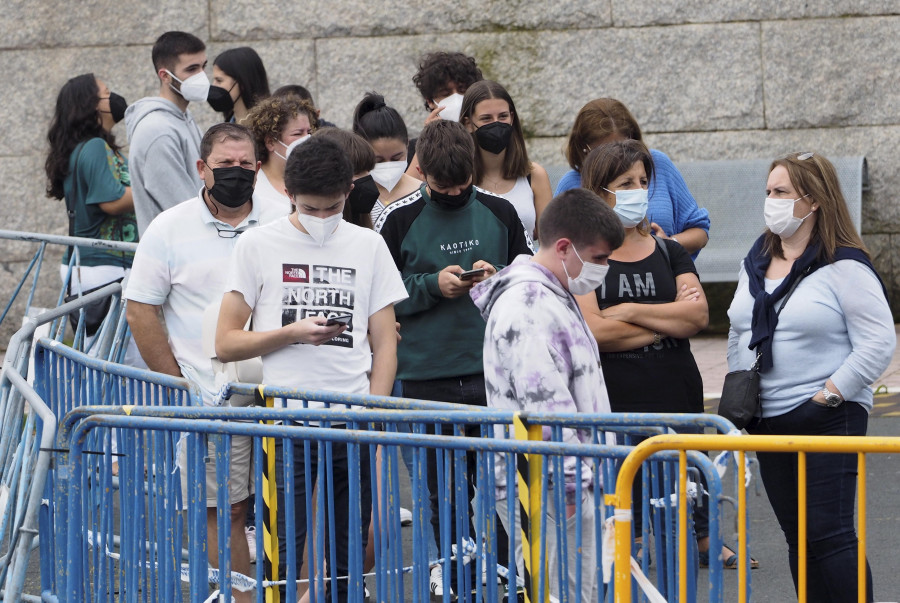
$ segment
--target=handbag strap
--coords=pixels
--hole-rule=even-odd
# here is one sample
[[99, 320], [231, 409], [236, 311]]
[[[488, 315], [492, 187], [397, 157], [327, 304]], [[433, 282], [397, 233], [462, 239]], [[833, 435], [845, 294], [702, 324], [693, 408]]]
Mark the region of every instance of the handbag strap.
[[[804, 270], [787, 291], [779, 308], [776, 312], [776, 318], [784, 308], [787, 302], [794, 292], [802, 279], [808, 275], [811, 271], [812, 265]], [[758, 352], [752, 367], [751, 365], [751, 370], [758, 370], [759, 366], [759, 361], [761, 357], [761, 352]]]
[[[76, 200], [80, 195], [79, 179], [77, 168], [79, 159], [86, 143], [82, 141], [79, 145], [72, 172], [73, 181], [72, 185], [73, 189], [73, 196]], [[70, 203], [67, 196], [65, 200], [69, 225], [69, 236], [74, 238], [75, 232], [75, 214], [74, 203]], [[74, 250], [71, 244], [68, 248], [68, 253], [70, 258]]]

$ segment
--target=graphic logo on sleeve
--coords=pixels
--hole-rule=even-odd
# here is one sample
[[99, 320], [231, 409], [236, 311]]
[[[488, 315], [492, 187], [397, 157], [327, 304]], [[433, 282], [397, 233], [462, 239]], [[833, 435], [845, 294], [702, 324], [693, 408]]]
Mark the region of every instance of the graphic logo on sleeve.
[[[353, 313], [355, 302], [356, 269], [336, 266], [293, 264], [283, 264], [282, 325], [287, 325], [310, 316], [330, 317], [340, 314]], [[353, 347], [353, 323], [351, 319], [347, 330], [324, 344], [349, 348]]]

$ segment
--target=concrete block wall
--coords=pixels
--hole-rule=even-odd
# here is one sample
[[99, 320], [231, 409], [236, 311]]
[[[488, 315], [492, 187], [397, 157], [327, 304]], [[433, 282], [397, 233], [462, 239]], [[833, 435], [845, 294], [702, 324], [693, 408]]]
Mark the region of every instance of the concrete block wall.
[[[718, 0], [573, 0], [569, 2], [527, 2], [519, 0], [459, 0], [450, 4], [410, 0], [314, 0], [295, 4], [272, 0], [185, 3], [175, 0], [73, 3], [12, 1], [0, 13], [0, 64], [5, 77], [0, 96], [0, 226], [5, 229], [66, 233], [63, 204], [46, 198], [43, 170], [47, 128], [58, 89], [70, 77], [91, 70], [131, 102], [157, 90], [149, 53], [156, 36], [169, 29], [189, 30], [208, 42], [209, 64], [221, 50], [240, 45], [253, 45], [264, 59], [273, 87], [298, 82], [311, 89], [325, 119], [349, 127], [352, 109], [366, 90], [377, 90], [404, 115], [412, 135], [418, 132], [427, 114], [411, 81], [419, 54], [432, 49], [457, 49], [476, 57], [486, 76], [501, 81], [511, 91], [529, 138], [533, 159], [546, 164], [564, 164], [561, 149], [577, 110], [589, 99], [608, 95], [622, 100], [637, 117], [650, 144], [676, 159], [769, 158], [795, 150], [814, 150], [827, 155], [866, 155], [873, 187], [863, 203], [863, 232], [900, 314], [900, 153], [900, 10], [900, 0], [805, 2]], [[0, 242], [0, 298], [6, 298], [28, 255], [23, 246]], [[192, 109], [202, 127], [214, 124], [217, 115], [195, 103]], [[114, 132], [126, 143], [123, 125]], [[760, 182], [760, 210], [765, 186]]]

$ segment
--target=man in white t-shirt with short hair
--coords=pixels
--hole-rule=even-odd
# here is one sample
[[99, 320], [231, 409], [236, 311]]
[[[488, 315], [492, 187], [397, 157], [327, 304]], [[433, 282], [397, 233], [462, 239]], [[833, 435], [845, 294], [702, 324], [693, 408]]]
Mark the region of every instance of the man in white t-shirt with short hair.
[[[397, 367], [397, 339], [393, 304], [406, 299], [407, 293], [384, 240], [372, 231], [342, 220], [343, 208], [352, 187], [353, 169], [344, 151], [331, 140], [313, 137], [290, 154], [285, 169], [285, 187], [296, 209], [291, 215], [244, 234], [234, 250], [216, 333], [216, 353], [223, 363], [263, 356], [263, 382], [273, 385], [359, 394], [390, 395]], [[336, 565], [328, 573], [337, 577], [338, 599], [344, 602], [348, 597], [348, 537], [363, 555], [371, 513], [371, 484], [369, 466], [369, 445], [359, 447], [361, 535], [349, 535], [349, 510], [358, 503], [348, 499], [348, 446], [335, 443], [332, 448], [333, 496], [336, 510], [335, 531], [325, 541], [336, 548]], [[299, 573], [306, 536], [306, 483], [315, 484], [317, 475], [304, 476], [304, 441], [296, 440], [294, 446], [293, 504], [297, 528], [292, 537]], [[284, 575], [287, 546], [283, 514], [278, 515], [280, 575]], [[276, 440], [276, 475], [283, 476], [282, 439]], [[285, 509], [285, 484], [279, 481], [277, 507]], [[315, 474], [317, 447], [313, 444], [310, 462]], [[252, 314], [253, 331], [242, 330]], [[288, 400], [287, 407], [301, 407], [300, 401]], [[330, 598], [331, 580], [327, 581], [326, 598]], [[323, 406], [311, 401], [309, 407]]]
[[[203, 353], [202, 336], [203, 313], [207, 307], [219, 299], [225, 283], [227, 262], [241, 233], [257, 224], [257, 212], [251, 200], [258, 164], [252, 135], [244, 126], [226, 123], [211, 127], [201, 140], [201, 159], [197, 161], [197, 170], [204, 183], [197, 196], [160, 213], [150, 224], [140, 241], [125, 295], [128, 301], [127, 317], [135, 341], [150, 370], [189, 379], [201, 386], [205, 403], [211, 404], [216, 391], [215, 376], [209, 355]], [[230, 483], [232, 567], [236, 571], [249, 576], [250, 562], [244, 526], [250, 495], [251, 438], [236, 438], [232, 439]], [[216, 525], [216, 490], [215, 463], [207, 465], [207, 497], [208, 557], [212, 565], [217, 566], [218, 552]], [[250, 601], [250, 594], [233, 590], [236, 601]]]

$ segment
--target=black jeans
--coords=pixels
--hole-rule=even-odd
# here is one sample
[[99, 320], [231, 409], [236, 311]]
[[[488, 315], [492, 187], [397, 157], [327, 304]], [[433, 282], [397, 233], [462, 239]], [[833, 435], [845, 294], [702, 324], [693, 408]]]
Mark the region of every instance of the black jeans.
[[[326, 487], [324, 473], [318, 483], [319, 490], [324, 489], [325, 510], [318, 509], [317, 513], [324, 511], [325, 525], [317, 525], [316, 530], [324, 530], [325, 556], [328, 566], [328, 578], [326, 582], [326, 600], [331, 601], [331, 576], [337, 576], [338, 601], [348, 601], [348, 580], [340, 578], [348, 575], [348, 557], [351, 543], [358, 548], [359, 555], [364, 558], [372, 507], [372, 495], [370, 457], [370, 447], [366, 444], [359, 445], [359, 489], [361, 534], [349, 534], [350, 503], [349, 496], [349, 466], [347, 444], [333, 442], [331, 453], [333, 483], [330, 488]], [[285, 521], [285, 493], [283, 443], [282, 439], [276, 439], [277, 511], [279, 555], [279, 578], [284, 579], [286, 575], [287, 545], [290, 539], [296, 553], [298, 576], [303, 562], [303, 556], [307, 530], [307, 518], [306, 495], [308, 486], [311, 494], [316, 485], [318, 469], [318, 441], [310, 441], [310, 461], [311, 475], [306, 477], [304, 440], [293, 440], [294, 477], [291, 489], [293, 496], [290, 501], [294, 509], [295, 530], [292, 535], [287, 535]], [[330, 534], [328, 514], [329, 496], [334, 498], [334, 533]], [[320, 559], [316, 566], [309, 569], [310, 587], [314, 587], [314, 576], [326, 566]], [[336, 567], [331, 567], [331, 545], [335, 547]], [[281, 600], [286, 601], [286, 589], [281, 586]], [[343, 429], [345, 426], [336, 426], [331, 429]], [[311, 555], [314, 548], [314, 543], [310, 544]]]
[[[857, 578], [858, 542], [854, 524], [854, 510], [857, 474], [857, 456], [853, 454], [807, 454], [807, 508], [808, 600], [818, 602], [844, 602], [857, 600]], [[746, 428], [753, 435], [836, 435], [865, 436], [867, 429], [868, 413], [859, 403], [847, 402], [836, 408], [829, 408], [809, 400], [795, 409], [779, 416], [755, 420]], [[769, 499], [788, 544], [790, 568], [796, 590], [798, 581], [798, 456], [793, 453], [760, 453], [758, 457], [762, 479]], [[866, 562], [867, 601], [873, 601], [871, 570]]]
[[[414, 381], [406, 380], [402, 381], [403, 395], [408, 398], [465, 404], [480, 407], [486, 407], [486, 393], [483, 373], [459, 377]], [[430, 496], [432, 526], [439, 549], [439, 557], [444, 557], [444, 544], [441, 540], [440, 531], [439, 504], [442, 492], [438, 487], [438, 477], [437, 455], [435, 449], [427, 449], [427, 480]], [[477, 455], [471, 452], [466, 454], [466, 470], [467, 500], [471, 502], [474, 497]], [[455, 496], [450, 495], [450, 523], [451, 543], [457, 543]], [[480, 437], [480, 425], [466, 424], [463, 428], [466, 437]], [[463, 537], [473, 538], [474, 532], [471, 507], [464, 513], [467, 518], [467, 533]], [[451, 472], [444, 475], [444, 492], [454, 483], [453, 465], [451, 461]], [[455, 592], [458, 588], [456, 563], [451, 563], [451, 585]], [[453, 435], [453, 425], [444, 425], [441, 429], [442, 435]], [[474, 565], [470, 565], [469, 573], [469, 588], [474, 584]], [[452, 450], [443, 452], [452, 454]]]

